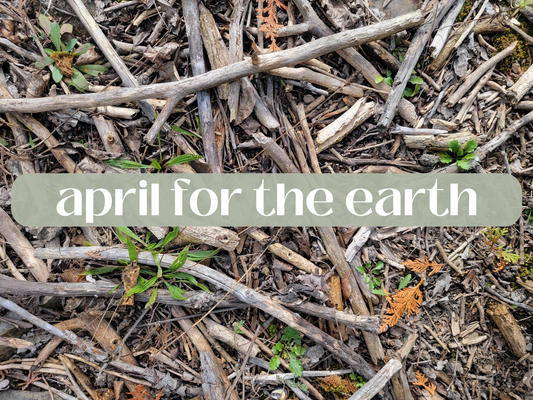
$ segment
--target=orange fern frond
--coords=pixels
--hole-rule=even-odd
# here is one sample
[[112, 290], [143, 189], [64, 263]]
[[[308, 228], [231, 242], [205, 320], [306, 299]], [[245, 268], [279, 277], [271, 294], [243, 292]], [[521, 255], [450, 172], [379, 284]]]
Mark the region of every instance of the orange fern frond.
[[427, 383], [429, 379], [429, 378], [419, 371], [418, 370], [415, 374], [417, 381], [413, 383], [414, 385], [421, 386], [427, 389], [430, 394], [432, 395], [435, 393], [436, 389], [436, 385], [432, 383]]
[[407, 260], [402, 264], [409, 269], [417, 273], [421, 273], [431, 266], [432, 269], [428, 276], [432, 276], [441, 270], [443, 264], [436, 263], [434, 262], [430, 262], [426, 256], [425, 261], [420, 259], [412, 260]]
[[[282, 28], [284, 26], [280, 24], [279, 25], [276, 10], [276, 6], [280, 7], [286, 10], [289, 8], [278, 0], [266, 0], [266, 5], [262, 8], [257, 9], [258, 17], [263, 22], [259, 30], [266, 33], [266, 38], [270, 39], [271, 43], [269, 47], [269, 51], [276, 51], [280, 50], [276, 43], [277, 33], [278, 29]], [[266, 16], [258, 15], [265, 12]]]
[[386, 298], [390, 305], [386, 312], [386, 314], [383, 318], [383, 323], [380, 328], [380, 332], [384, 332], [387, 326], [391, 327], [397, 324], [405, 312], [407, 311], [408, 315], [417, 314], [422, 303], [423, 297], [420, 287], [424, 281], [422, 280], [415, 288], [406, 288], [400, 291], [393, 296], [387, 295]]

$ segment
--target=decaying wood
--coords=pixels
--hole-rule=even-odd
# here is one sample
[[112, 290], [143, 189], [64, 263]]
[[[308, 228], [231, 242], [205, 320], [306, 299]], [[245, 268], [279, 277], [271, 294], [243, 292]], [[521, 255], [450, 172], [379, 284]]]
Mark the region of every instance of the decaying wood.
[[[358, 374], [369, 380], [376, 373], [365, 360], [343, 343], [336, 340], [318, 328], [312, 325], [297, 314], [291, 312], [273, 300], [237, 282], [226, 275], [199, 264], [187, 261], [180, 270], [189, 273], [198, 278], [203, 279], [224, 290], [229, 291], [238, 299], [250, 305], [258, 308], [271, 315], [307, 336], [327, 349], [356, 370]], [[91, 259], [105, 261], [129, 260], [129, 255], [127, 249], [99, 247], [80, 248], [72, 247], [68, 248], [50, 249], [44, 248], [36, 249], [35, 257], [46, 259]], [[138, 263], [155, 267], [155, 262], [151, 252], [138, 252]], [[170, 266], [176, 258], [168, 255], [161, 255], [160, 260], [161, 266], [166, 268]], [[340, 254], [342, 260], [344, 255]]]
[[525, 338], [516, 320], [506, 306], [495, 301], [486, 311], [496, 324], [512, 352], [516, 357], [520, 358], [527, 354]]
[[463, 133], [459, 133], [440, 135], [418, 135], [416, 136], [412, 135], [404, 136], [404, 142], [408, 148], [419, 149], [431, 148], [440, 151], [448, 151], [448, 144], [453, 140], [457, 140], [462, 146], [470, 140], [474, 140], [480, 144], [481, 140], [478, 136], [465, 132]]
[[[430, 75], [441, 69], [454, 49], [455, 44], [468, 27], [467, 25], [462, 25], [452, 34], [448, 38], [444, 47], [437, 58], [433, 60], [426, 70]], [[479, 22], [475, 25], [473, 31], [475, 35], [482, 34], [502, 32], [506, 29], [497, 19], [491, 19], [491, 20]]]
[[[372, 25], [328, 36], [303, 45], [290, 49], [258, 56], [255, 65], [251, 59], [229, 65], [192, 78], [185, 79], [175, 82], [155, 84], [147, 86], [131, 87], [91, 94], [75, 94], [67, 96], [57, 96], [52, 99], [0, 99], [0, 112], [23, 112], [21, 113], [52, 111], [67, 108], [79, 108], [108, 105], [114, 105], [129, 101], [137, 101], [145, 99], [177, 96], [181, 98], [196, 92], [216, 87], [220, 84], [268, 70], [297, 64], [330, 52], [355, 46], [375, 40], [388, 37], [397, 32], [419, 25], [423, 20], [422, 12], [418, 11], [403, 16]], [[78, 2], [82, 0], [69, 0]]]
[[477, 95], [489, 80], [491, 77], [495, 68], [496, 67], [492, 67], [481, 78], [475, 86], [470, 92], [468, 96], [464, 102], [460, 110], [455, 119], [455, 123], [461, 123], [465, 120], [467, 113], [474, 102], [477, 96]]
[[351, 262], [356, 255], [358, 253], [368, 240], [375, 227], [361, 227], [352, 238], [346, 250], [345, 255], [347, 261]]
[[303, 81], [325, 87], [333, 91], [337, 91], [340, 93], [359, 98], [363, 97], [363, 90], [356, 86], [349, 84], [344, 84], [343, 80], [334, 78], [330, 76], [313, 71], [307, 68], [302, 67], [298, 68], [282, 67], [284, 68], [277, 68], [269, 71], [270, 74], [284, 78]]
[[402, 368], [402, 364], [399, 360], [395, 359], [390, 359], [386, 364], [378, 373], [353, 395], [347, 400], [370, 400], [382, 390], [396, 372]]
[[[239, 334], [217, 323], [209, 318], [204, 318], [203, 321], [207, 329], [207, 334], [217, 340], [225, 343], [236, 350], [244, 356], [247, 353], [249, 340], [245, 339]], [[260, 350], [258, 346], [254, 345], [250, 353], [250, 356], [255, 357], [259, 354]]]
[[122, 144], [120, 137], [114, 127], [113, 122], [100, 116], [94, 116], [93, 121], [98, 132], [102, 140], [105, 150], [109, 152], [122, 154], [126, 152]]
[[[230, 387], [230, 383], [217, 358], [213, 352], [209, 344], [198, 328], [194, 327], [190, 321], [186, 320], [180, 320], [179, 323], [181, 327], [187, 334], [198, 351], [200, 355], [201, 367], [202, 385], [204, 397], [209, 400], [219, 400], [225, 398], [226, 390]], [[173, 306], [171, 310], [172, 314], [175, 318], [186, 316], [186, 314], [180, 307]], [[233, 400], [239, 400], [238, 396], [234, 391], [229, 399]]]
[[464, 4], [464, 0], [459, 0], [453, 6], [442, 21], [440, 27], [435, 35], [433, 40], [430, 46], [430, 50], [432, 51], [431, 56], [433, 59], [437, 58], [445, 44], [448, 38], [450, 32], [453, 26], [453, 24], [460, 12]]
[[206, 244], [214, 247], [229, 251], [234, 251], [239, 242], [239, 235], [235, 232], [229, 229], [220, 227], [181, 227], [177, 236], [174, 240], [170, 242], [170, 246], [178, 246], [184, 243]]
[[407, 338], [402, 346], [393, 356], [393, 357], [397, 359], [402, 363], [402, 367], [393, 375], [391, 379], [392, 389], [396, 400], [413, 400], [407, 378], [406, 369], [404, 363], [408, 355], [412, 349], [418, 337], [418, 333], [413, 331]]
[[253, 137], [269, 156], [273, 160], [283, 173], [299, 173], [299, 170], [292, 161], [285, 151], [281, 146], [277, 144], [275, 140], [266, 136], [259, 131], [252, 133]]
[[[323, 270], [313, 263], [280, 243], [273, 243], [268, 245], [267, 250], [284, 260], [298, 268], [309, 273], [321, 275], [323, 274]], [[247, 234], [254, 239], [266, 245], [271, 237], [259, 229], [247, 230]]]
[[453, 94], [447, 101], [447, 103], [450, 107], [455, 105], [460, 100], [465, 96], [478, 80], [499, 62], [507, 57], [513, 53], [518, 42], [514, 42], [505, 49], [490, 59], [479, 66], [475, 71], [468, 75], [463, 83]]
[[316, 139], [317, 145], [316, 152], [319, 153], [327, 149], [340, 141], [356, 128], [364, 122], [374, 114], [375, 102], [366, 102], [366, 98], [362, 98], [355, 103], [352, 107], [333, 122], [320, 131], [318, 133]]
[[508, 97], [512, 104], [517, 104], [523, 97], [526, 94], [533, 88], [533, 66], [530, 66], [527, 70], [518, 80], [506, 93], [507, 97]]
[[50, 273], [46, 264], [41, 260], [36, 259], [33, 254], [33, 247], [31, 244], [20, 231], [8, 214], [0, 207], [0, 237], [4, 237], [6, 241], [13, 249], [24, 263], [30, 272], [38, 282], [46, 282]]
[[[387, 94], [391, 92], [391, 87], [384, 82], [376, 83], [376, 78], [381, 75], [374, 66], [368, 61], [353, 47], [340, 50], [336, 52], [358, 71], [362, 74], [370, 85], [379, 90], [382, 97], [387, 98]], [[332, 31], [320, 18], [316, 13], [308, 0], [294, 0], [294, 3], [301, 13], [305, 21], [312, 24], [311, 32], [317, 36], [324, 38], [334, 36]], [[405, 99], [401, 99], [398, 109], [398, 113], [409, 123], [414, 126], [417, 120], [417, 114], [413, 104]], [[367, 43], [374, 41], [370, 39]]]

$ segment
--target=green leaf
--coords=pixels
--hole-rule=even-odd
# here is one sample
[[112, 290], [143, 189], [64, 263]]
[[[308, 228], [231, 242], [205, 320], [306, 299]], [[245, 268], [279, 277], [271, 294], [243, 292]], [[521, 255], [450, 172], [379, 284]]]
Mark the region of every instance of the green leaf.
[[286, 85], [286, 84], [282, 78], [280, 78], [280, 81], [283, 87], [287, 86]]
[[470, 153], [466, 154], [463, 158], [463, 160], [472, 160], [476, 158], [476, 155], [473, 153]]
[[146, 245], [136, 234], [127, 227], [117, 227], [116, 229], [122, 233], [139, 242], [144, 245]]
[[54, 63], [54, 60], [50, 57], [44, 57], [35, 62], [35, 67], [40, 69], [45, 68], [45, 67]]
[[379, 83], [383, 82], [384, 79], [385, 78], [380, 75], [378, 75], [375, 79], [375, 83]]
[[117, 284], [110, 292], [106, 293], [106, 295], [109, 295], [116, 291], [122, 284], [122, 282], [121, 282]]
[[403, 62], [404, 58], [405, 58], [403, 54], [399, 53], [398, 56], [399, 61], [402, 62]]
[[365, 274], [366, 271], [365, 270], [364, 266], [357, 266], [356, 269], [359, 273], [364, 274]]
[[170, 125], [171, 128], [176, 131], [182, 134], [184, 134], [188, 136], [195, 137], [200, 137], [200, 136], [193, 133], [180, 127], [174, 125]]
[[44, 49], [44, 52], [49, 55], [51, 55], [55, 52], [51, 49]]
[[458, 159], [457, 164], [461, 169], [467, 170], [470, 169], [470, 165], [468, 161], [466, 160], [459, 160]]
[[278, 369], [280, 365], [281, 361], [279, 356], [275, 356], [270, 360], [269, 365], [270, 370], [274, 370], [273, 371]]
[[388, 294], [382, 289], [374, 289], [376, 290], [372, 290], [372, 293], [378, 295], [385, 296]]
[[0, 144], [4, 146], [8, 146], [8, 143], [5, 139], [1, 138], [0, 139]]
[[65, 49], [66, 52], [70, 52], [74, 47], [77, 43], [77, 39], [73, 38], [66, 44]]
[[169, 167], [174, 165], [181, 164], [193, 161], [202, 158], [202, 156], [190, 154], [184, 154], [173, 158], [165, 163], [165, 167]]
[[87, 51], [92, 47], [95, 47], [91, 44], [87, 43], [86, 44], [82, 44], [75, 52], [76, 56], [78, 56], [85, 53]]
[[130, 260], [133, 262], [133, 261], [137, 261], [137, 255], [136, 248], [134, 244], [128, 236], [126, 236], [126, 242], [128, 250]]
[[284, 341], [288, 343], [288, 342], [292, 341], [296, 342], [301, 340], [298, 331], [294, 329], [289, 326], [286, 326], [284, 330], [281, 338], [280, 341]]
[[453, 140], [449, 142], [448, 147], [451, 152], [455, 154], [460, 150], [461, 146], [458, 141], [459, 140]]
[[167, 272], [171, 272], [176, 271], [182, 267], [187, 259], [189, 245], [182, 250], [178, 256], [173, 262], [170, 267], [169, 267]]
[[148, 302], [146, 303], [145, 308], [147, 308], [154, 304], [157, 297], [157, 292], [158, 290], [156, 286], [153, 291], [150, 297]]
[[400, 283], [398, 287], [398, 290], [400, 290], [406, 287], [409, 283], [411, 279], [411, 274], [409, 274], [403, 278]]
[[391, 70], [387, 70], [386, 72], [386, 76], [389, 78], [393, 77], [392, 76], [392, 72]]
[[176, 238], [179, 232], [179, 227], [175, 227], [173, 230], [166, 234], [165, 238], [161, 239], [154, 248], [159, 248], [164, 249], [165, 246], [175, 238]]
[[59, 69], [54, 65], [52, 69], [52, 77], [54, 81], [54, 82], [58, 83], [63, 79], [63, 75]]
[[373, 285], [376, 286], [380, 286], [381, 282], [379, 278], [375, 277], [372, 280]]
[[50, 27], [50, 31], [49, 36], [57, 51], [62, 51], [61, 35], [60, 30], [60, 26], [56, 23], [58, 22], [53, 22]]
[[413, 94], [413, 89], [409, 88], [408, 86], [407, 88], [405, 88], [403, 92], [403, 96], [407, 97], [411, 97]]
[[107, 72], [107, 68], [105, 66], [101, 65], [92, 64], [90, 65], [83, 65], [77, 66], [75, 67], [84, 73], [95, 77], [106, 72]]
[[153, 167], [157, 170], [161, 170], [162, 168], [160, 164], [158, 163], [156, 159], [153, 159], [152, 162]]
[[74, 68], [74, 74], [71, 78], [72, 85], [76, 87], [79, 91], [83, 92], [88, 89], [89, 86], [87, 81], [81, 72]]
[[31, 149], [32, 148], [34, 147], [34, 144], [31, 134], [28, 134], [28, 138]]
[[410, 83], [415, 84], [422, 84], [424, 82], [422, 78], [421, 77], [413, 76], [412, 76], [409, 81]]
[[147, 281], [146, 281], [141, 277], [139, 277], [142, 281], [130, 289], [125, 295], [126, 298], [135, 294], [142, 293], [149, 289], [151, 287], [155, 285], [159, 278], [156, 276]]
[[157, 252], [153, 252], [152, 255], [157, 267], [157, 275], [159, 278], [162, 277], [163, 272], [162, 271], [160, 258], [158, 253]]
[[393, 79], [390, 77], [388, 77], [384, 79], [384, 81], [387, 85], [392, 86], [393, 82]]
[[40, 13], [38, 17], [38, 20], [39, 24], [47, 35], [51, 34], [50, 33], [51, 27], [51, 23], [47, 16], [44, 14]]
[[300, 377], [303, 375], [303, 368], [301, 364], [300, 360], [290, 353], [289, 356], [289, 368], [290, 370], [295, 376]]
[[186, 298], [185, 297], [181, 295], [186, 292], [185, 291], [176, 286], [172, 285], [165, 281], [165, 283], [168, 289], [170, 294], [174, 299], [179, 300], [183, 300]]
[[475, 140], [471, 140], [467, 142], [465, 146], [465, 153], [472, 153], [477, 147], [478, 146], [476, 141]]
[[187, 258], [188, 260], [193, 261], [201, 261], [207, 258], [214, 258], [218, 252], [219, 250], [217, 249], [215, 250], [199, 251], [193, 252], [189, 252]]
[[420, 89], [420, 85], [417, 84], [415, 87], [415, 88], [413, 92], [413, 96], [417, 95], [419, 93]]
[[124, 269], [124, 267], [105, 267], [101, 268], [98, 268], [85, 271], [84, 272], [80, 274], [81, 276], [92, 275], [100, 275]]
[[375, 272], [377, 272], [381, 271], [384, 267], [384, 263], [380, 261], [376, 264], [376, 265], [373, 270]]
[[464, 152], [463, 149], [459, 149], [457, 153], [457, 156], [460, 157], [462, 156]]
[[114, 160], [109, 160], [103, 161], [107, 164], [115, 167], [127, 169], [149, 168], [153, 168], [152, 167], [151, 165], [146, 165], [138, 163], [137, 162], [123, 159], [112, 159]]
[[440, 158], [441, 163], [448, 164], [452, 162], [453, 162], [453, 158], [447, 153], [439, 153], [437, 154], [441, 157]]

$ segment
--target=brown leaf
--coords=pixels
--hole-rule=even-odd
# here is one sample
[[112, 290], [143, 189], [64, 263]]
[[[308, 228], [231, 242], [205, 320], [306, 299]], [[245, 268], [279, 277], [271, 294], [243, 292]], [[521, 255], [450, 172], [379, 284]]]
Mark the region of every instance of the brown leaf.
[[409, 269], [420, 274], [428, 268], [431, 267], [432, 269], [428, 276], [431, 276], [435, 274], [440, 271], [443, 265], [438, 263], [428, 261], [427, 256], [424, 261], [420, 259], [412, 260], [407, 260], [402, 264]]
[[381, 332], [384, 332], [387, 326], [391, 327], [397, 324], [400, 319], [407, 310], [408, 316], [412, 314], [417, 314], [422, 303], [423, 297], [420, 287], [424, 280], [421, 280], [417, 286], [413, 288], [406, 288], [400, 291], [391, 297], [387, 294], [386, 298], [390, 305], [386, 312], [386, 314], [383, 318], [383, 323], [380, 328]]
[[[130, 289], [136, 285], [139, 273], [139, 267], [136, 261], [134, 261], [123, 270], [122, 277], [124, 284], [124, 290], [126, 294]], [[134, 296], [123, 297], [122, 305], [134, 305]]]
[[421, 386], [427, 389], [430, 393], [432, 395], [435, 393], [436, 389], [436, 385], [432, 383], [427, 383], [429, 379], [424, 374], [419, 371], [418, 370], [415, 374], [417, 381], [413, 383], [414, 385]]

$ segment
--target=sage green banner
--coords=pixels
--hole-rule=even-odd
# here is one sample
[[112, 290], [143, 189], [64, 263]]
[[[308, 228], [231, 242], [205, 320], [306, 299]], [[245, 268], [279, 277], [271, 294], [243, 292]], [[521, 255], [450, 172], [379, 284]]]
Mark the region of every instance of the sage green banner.
[[15, 219], [24, 226], [316, 226], [509, 226], [516, 222], [521, 212], [521, 188], [517, 179], [505, 174], [226, 174], [222, 175], [210, 174], [27, 174], [16, 179], [12, 189], [12, 212]]

